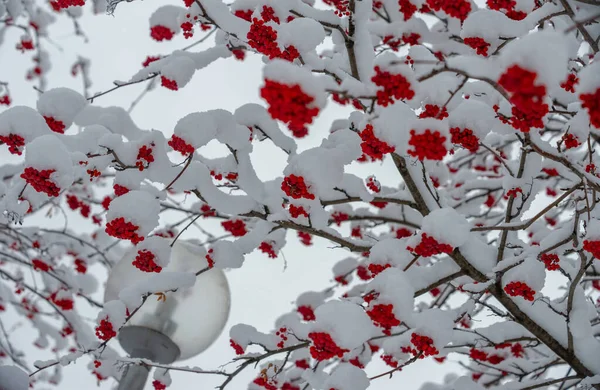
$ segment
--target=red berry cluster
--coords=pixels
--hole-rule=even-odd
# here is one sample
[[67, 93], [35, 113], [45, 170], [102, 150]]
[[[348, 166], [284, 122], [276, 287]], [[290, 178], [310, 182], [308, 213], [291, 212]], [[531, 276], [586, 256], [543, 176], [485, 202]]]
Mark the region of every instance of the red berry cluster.
[[561, 87], [567, 91], [573, 93], [575, 92], [575, 84], [579, 83], [579, 78], [578, 78], [576, 73], [569, 73], [567, 80], [566, 80], [560, 84]]
[[187, 22], [183, 22], [180, 27], [182, 28], [184, 38], [187, 39], [193, 37], [193, 24], [189, 21], [185, 21]]
[[399, 364], [397, 360], [391, 355], [383, 354], [385, 355], [381, 355], [381, 359], [383, 360], [385, 364], [393, 368], [397, 368]]
[[510, 101], [513, 106], [512, 111], [513, 116], [510, 120], [510, 124], [515, 128], [523, 132], [529, 132], [532, 127], [537, 128], [543, 128], [544, 126], [542, 119], [549, 111], [548, 105], [543, 102], [546, 92], [546, 87], [543, 85], [535, 85], [537, 74], [523, 68], [518, 65], [513, 65], [506, 70], [500, 77], [498, 82], [510, 95]]
[[244, 20], [249, 21], [247, 22], [252, 22], [253, 9], [249, 9], [247, 10], [236, 10], [234, 13], [235, 16]]
[[346, 286], [344, 285], [348, 285], [349, 281], [345, 279], [345, 275], [339, 275], [334, 277], [334, 280], [341, 285]]
[[294, 204], [290, 204], [289, 209], [290, 216], [293, 218], [297, 218], [302, 215], [308, 218], [309, 216], [308, 212], [305, 210], [303, 206], [295, 206]]
[[178, 85], [176, 81], [168, 78], [163, 75], [162, 77], [161, 75], [161, 86], [171, 90], [176, 91], [179, 89]]
[[487, 361], [488, 356], [486, 352], [473, 348], [472, 348], [469, 353], [470, 358], [474, 360], [483, 361]]
[[211, 255], [212, 254], [214, 253], [214, 249], [210, 248], [212, 249], [209, 249], [206, 256], [205, 257], [206, 259], [208, 264], [208, 268], [213, 268], [215, 263], [214, 260]]
[[259, 52], [269, 57], [269, 59], [280, 58], [291, 62], [300, 56], [298, 50], [292, 45], [287, 47], [282, 52], [277, 43], [277, 31], [272, 27], [265, 24], [266, 22], [260, 19], [254, 18], [247, 36], [249, 46], [255, 49]]
[[279, 348], [283, 348], [284, 346], [285, 341], [289, 340], [288, 339], [287, 334], [287, 329], [286, 327], [282, 327], [276, 332], [276, 336], [280, 337], [281, 340], [277, 343], [277, 347]]
[[142, 64], [142, 65], [144, 68], [148, 66], [153, 62], [157, 61], [158, 60], [162, 58], [159, 56], [147, 56], [145, 60]]
[[495, 203], [495, 199], [493, 195], [489, 194], [488, 195], [485, 202], [484, 203], [487, 207], [492, 208]]
[[72, 334], [73, 334], [73, 330], [71, 327], [67, 325], [60, 331], [60, 335], [64, 338]]
[[410, 19], [417, 11], [417, 7], [412, 3], [408, 0], [400, 0], [398, 1], [399, 7], [399, 11], [403, 14], [404, 18], [404, 22]]
[[113, 190], [116, 196], [121, 196], [128, 193], [130, 190], [126, 187], [118, 184], [114, 184], [113, 186]]
[[504, 286], [504, 291], [510, 296], [516, 297], [517, 296], [521, 296], [525, 299], [529, 301], [534, 301], [535, 291], [525, 283], [518, 281], [513, 281]]
[[166, 390], [167, 385], [163, 383], [158, 380], [154, 380], [152, 383], [154, 390]]
[[368, 269], [371, 274], [371, 277], [374, 277], [385, 270], [386, 269], [391, 268], [391, 264], [379, 264], [373, 263], [368, 265]]
[[302, 369], [308, 369], [311, 367], [306, 359], [301, 359], [294, 362], [295, 366]]
[[395, 230], [395, 234], [397, 239], [400, 239], [404, 238], [409, 237], [413, 234], [412, 231], [406, 228], [399, 228]]
[[112, 199], [110, 196], [105, 196], [102, 201], [101, 203], [102, 207], [106, 210], [108, 210]]
[[312, 344], [309, 350], [312, 357], [319, 361], [327, 360], [336, 357], [341, 358], [345, 353], [350, 351], [347, 349], [343, 349], [336, 345], [336, 344], [328, 333], [322, 332], [312, 332], [307, 335], [312, 340]]
[[429, 291], [432, 296], [435, 297], [436, 297], [441, 294], [441, 289], [437, 287], [434, 288]]
[[362, 232], [361, 230], [361, 226], [356, 226], [351, 228], [351, 236], [354, 237], [359, 238], [363, 238]]
[[155, 262], [156, 258], [155, 254], [150, 251], [146, 250], [139, 250], [135, 259], [133, 260], [132, 265], [142, 271], [147, 272], [154, 272], [159, 273], [162, 271], [162, 267]]
[[470, 351], [469, 356], [474, 360], [480, 361], [483, 362], [488, 362], [493, 365], [494, 365], [498, 364], [506, 359], [503, 356], [495, 354], [489, 355], [486, 352], [473, 348]]
[[107, 223], [105, 230], [107, 234], [113, 237], [126, 240], [130, 240], [134, 245], [144, 240], [144, 237], [137, 234], [139, 227], [131, 222], [126, 222], [124, 217], [119, 217]]
[[116, 336], [116, 332], [114, 331], [112, 323], [109, 320], [107, 316], [106, 318], [101, 320], [99, 325], [95, 328], [96, 334], [97, 337], [102, 340], [107, 341]]
[[415, 130], [410, 131], [411, 136], [408, 143], [415, 148], [407, 151], [410, 156], [415, 157], [422, 161], [423, 159], [438, 160], [436, 161], [442, 160], [447, 153], [447, 151], [444, 145], [446, 137], [436, 130], [432, 132], [430, 129], [426, 129], [423, 133], [417, 134]]
[[348, 8], [349, 4], [349, 0], [323, 0], [325, 4], [332, 6], [336, 8], [335, 14], [340, 17], [345, 16], [350, 16], [351, 14], [350, 10]]
[[587, 164], [585, 168], [585, 171], [588, 173], [595, 174], [596, 169], [596, 165], [594, 164]]
[[0, 105], [4, 105], [9, 106], [11, 104], [11, 100], [9, 95], [7, 93], [6, 95], [0, 96]]
[[138, 150], [137, 159], [136, 157], [137, 160], [135, 164], [141, 172], [151, 164], [154, 161], [153, 150], [152, 148], [145, 145], [144, 145]]
[[243, 347], [235, 342], [233, 339], [230, 339], [230, 345], [234, 350], [237, 356], [238, 355], [243, 355], [244, 353], [245, 352]]
[[584, 240], [583, 245], [583, 249], [588, 252], [592, 254], [594, 258], [599, 259], [600, 259], [600, 240]]
[[342, 222], [349, 220], [349, 215], [343, 212], [340, 211], [336, 211], [332, 213], [331, 216], [333, 218], [334, 224], [335, 222], [337, 226], [340, 226]]
[[308, 233], [300, 231], [298, 231], [297, 234], [302, 244], [303, 244], [306, 246], [311, 246], [312, 244], [312, 236]]
[[79, 258], [77, 258], [74, 260], [75, 270], [77, 273], [85, 274], [87, 271], [87, 263], [83, 260]]
[[24, 171], [20, 176], [22, 178], [30, 185], [34, 188], [36, 192], [42, 192], [46, 194], [51, 197], [58, 197], [60, 190], [56, 184], [50, 180], [50, 176], [56, 171], [53, 169], [49, 169], [40, 171], [32, 167], [27, 167]]
[[516, 197], [519, 192], [522, 196], [523, 194], [523, 192], [521, 188], [520, 187], [516, 187], [507, 191], [504, 197], [504, 199], [508, 199], [512, 197]]
[[375, 85], [382, 88], [378, 90], [376, 96], [378, 104], [385, 107], [392, 103], [396, 100], [411, 99], [415, 96], [415, 92], [411, 88], [409, 81], [402, 74], [394, 74], [387, 71], [383, 71], [379, 66], [375, 66], [375, 74], [371, 80]]
[[289, 85], [266, 79], [264, 85], [261, 89], [261, 97], [266, 100], [269, 105], [268, 112], [273, 119], [277, 119], [287, 124], [295, 137], [302, 138], [308, 134], [308, 130], [305, 125], [312, 123], [314, 117], [319, 114], [319, 107], [308, 107], [314, 101], [313, 97], [305, 93], [299, 84]]
[[570, 149], [580, 146], [580, 143], [578, 139], [571, 133], [567, 133], [562, 136], [561, 140], [562, 140], [567, 150]]
[[466, 128], [462, 130], [458, 127], [450, 128], [451, 138], [451, 142], [454, 144], [461, 145], [472, 153], [476, 153], [479, 148], [479, 138], [475, 135], [471, 129]]
[[302, 305], [297, 308], [297, 312], [301, 315], [303, 320], [306, 321], [314, 321], [316, 318], [313, 310], [310, 306], [304, 305]]
[[417, 33], [411, 33], [409, 34], [403, 34], [402, 37], [402, 42], [409, 45], [418, 45], [421, 37], [421, 35]]
[[99, 177], [101, 176], [101, 172], [98, 170], [94, 168], [95, 169], [90, 169], [86, 170], [87, 174], [90, 176], [90, 180], [91, 182], [94, 178]]
[[55, 0], [50, 2], [51, 7], [56, 11], [67, 8], [73, 6], [84, 6], [85, 4], [85, 0]]
[[33, 259], [32, 261], [33, 269], [37, 271], [47, 272], [53, 269], [52, 268], [50, 265], [39, 259]]
[[6, 136], [0, 134], [0, 144], [5, 144], [8, 146], [8, 150], [11, 154], [20, 155], [22, 154], [22, 149], [25, 145], [25, 141], [24, 138], [17, 134], [10, 133]]
[[54, 132], [61, 134], [63, 134], [65, 130], [65, 124], [61, 121], [57, 120], [52, 117], [48, 116], [44, 116], [44, 118], [49, 128]]
[[402, 45], [403, 44], [402, 39], [398, 39], [396, 38], [392, 35], [388, 35], [383, 37], [382, 43], [388, 45], [393, 51], [397, 52]]
[[216, 211], [213, 209], [207, 204], [203, 204], [200, 209], [202, 213], [204, 218], [206, 218], [216, 216]]
[[246, 226], [243, 220], [228, 220], [226, 221], [221, 222], [222, 227], [227, 231], [231, 233], [234, 237], [239, 237], [244, 236], [247, 232]]
[[246, 53], [244, 50], [240, 49], [231, 49], [232, 54], [233, 54], [236, 59], [237, 60], [242, 61], [245, 59]]
[[469, 1], [465, 0], [427, 0], [426, 3], [432, 10], [436, 11], [443, 10], [447, 14], [452, 17], [458, 18], [461, 22], [465, 20], [471, 11], [471, 5]]
[[411, 337], [411, 343], [415, 346], [416, 350], [415, 352], [414, 348], [411, 352], [416, 355], [420, 352], [421, 353], [420, 357], [421, 359], [427, 356], [431, 356], [436, 355], [440, 352], [434, 347], [433, 339], [427, 336], [416, 334], [418, 333], [413, 333]]
[[376, 193], [379, 193], [381, 190], [381, 185], [373, 175], [372, 175], [368, 177], [366, 181], [366, 186], [372, 191]]
[[90, 214], [91, 210], [90, 206], [79, 199], [74, 195], [66, 195], [67, 204], [71, 210], [80, 210], [80, 214], [85, 218], [88, 218]]
[[364, 369], [364, 364], [361, 363], [358, 357], [359, 356], [357, 356], [353, 358], [349, 360], [348, 359], [348, 364], [349, 363], [361, 369]]
[[16, 49], [20, 50], [22, 53], [26, 51], [33, 50], [34, 50], [34, 46], [33, 41], [29, 38], [21, 38], [20, 42], [16, 45]]
[[559, 176], [559, 173], [557, 169], [555, 168], [542, 168], [542, 172], [546, 173], [549, 177], [552, 177]]
[[553, 227], [554, 226], [557, 224], [557, 220], [553, 218], [546, 216], [544, 218], [545, 220], [548, 224], [549, 225]]
[[262, 10], [261, 13], [261, 18], [266, 22], [272, 21], [277, 24], [280, 24], [280, 20], [275, 14], [275, 10], [271, 7], [265, 5]]
[[278, 387], [269, 382], [269, 379], [267, 375], [266, 375], [259, 377], [254, 380], [253, 383], [260, 387], [264, 387], [267, 390], [278, 390]]
[[395, 152], [395, 147], [381, 140], [375, 136], [373, 127], [371, 124], [367, 124], [364, 130], [359, 134], [362, 140], [361, 147], [363, 154], [364, 155], [360, 158], [364, 161], [366, 161], [366, 156], [370, 157], [374, 161], [383, 159], [384, 154], [391, 153]]
[[426, 104], [424, 110], [419, 114], [419, 118], [433, 118], [441, 120], [448, 117], [449, 115], [445, 106], [440, 109], [440, 106], [432, 104]]
[[272, 244], [268, 242], [264, 241], [260, 244], [258, 249], [262, 252], [267, 254], [269, 258], [277, 258], [277, 254], [274, 249]]
[[170, 40], [172, 39], [174, 35], [174, 31], [173, 31], [167, 27], [162, 25], [154, 25], [156, 26], [152, 26], [150, 30], [150, 34], [151, 38], [157, 41]]
[[523, 356], [524, 354], [524, 350], [523, 346], [519, 343], [516, 343], [511, 346], [511, 352], [513, 355], [513, 356], [518, 358]]
[[600, 87], [595, 92], [591, 93], [585, 93], [580, 95], [580, 99], [582, 102], [582, 107], [587, 109], [590, 119], [590, 124], [596, 128], [600, 129]]
[[308, 199], [315, 199], [315, 195], [309, 192], [309, 188], [306, 184], [302, 176], [297, 176], [293, 174], [285, 177], [281, 185], [281, 189], [283, 190], [285, 194], [295, 199], [305, 198]]
[[505, 357], [502, 356], [497, 354], [492, 354], [494, 355], [490, 355], [487, 360], [490, 364], [495, 365], [499, 364], [500, 363], [505, 360]]
[[370, 204], [375, 207], [381, 209], [385, 208], [387, 206], [388, 202], [378, 201], [371, 201]]
[[64, 311], [72, 310], [74, 307], [74, 302], [72, 299], [66, 298], [57, 298], [57, 296], [58, 292], [54, 292], [49, 296], [49, 300]]
[[383, 332], [387, 335], [391, 334], [390, 330], [392, 327], [400, 325], [401, 321], [396, 318], [393, 312], [393, 304], [375, 304], [371, 309], [366, 312], [369, 316], [375, 325], [383, 328]]
[[516, 20], [520, 20], [524, 19], [527, 15], [524, 11], [515, 11], [516, 1], [514, 0], [487, 0], [487, 4], [490, 9], [495, 10], [502, 11], [511, 19]]
[[425, 233], [421, 233], [421, 242], [415, 247], [408, 247], [406, 248], [415, 254], [424, 257], [428, 257], [436, 255], [443, 253], [450, 254], [454, 249], [451, 245], [440, 243], [434, 238], [429, 236]]
[[467, 45], [476, 50], [477, 55], [481, 55], [487, 57], [488, 55], [488, 48], [490, 47], [490, 43], [486, 42], [483, 38], [479, 37], [470, 37], [462, 39], [464, 40], [462, 41]]
[[192, 145], [187, 143], [186, 141], [179, 137], [173, 134], [168, 142], [169, 146], [183, 155], [186, 156], [190, 154], [194, 153], [195, 149]]

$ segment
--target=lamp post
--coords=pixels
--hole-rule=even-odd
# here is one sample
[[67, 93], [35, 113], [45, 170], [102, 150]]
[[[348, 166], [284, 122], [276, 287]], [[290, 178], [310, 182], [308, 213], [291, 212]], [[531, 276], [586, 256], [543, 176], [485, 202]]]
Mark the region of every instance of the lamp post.
[[[195, 356], [205, 350], [217, 339], [224, 327], [228, 317], [230, 308], [230, 293], [227, 280], [222, 270], [214, 268], [197, 276], [194, 286], [187, 288], [181, 288], [169, 295], [165, 301], [161, 301], [148, 299], [119, 332], [118, 339], [121, 346], [131, 357], [148, 359], [161, 364], [168, 364]], [[121, 290], [126, 287], [131, 286], [148, 278], [150, 274], [139, 270], [132, 265], [137, 252], [134, 247], [124, 255], [120, 262], [113, 267], [108, 278], [104, 298], [105, 302], [117, 299]], [[172, 249], [169, 265], [163, 271], [188, 272], [197, 272], [202, 266], [204, 257], [202, 249], [192, 243], [178, 240]], [[150, 368], [144, 365], [128, 365], [119, 382], [118, 390], [142, 390], [149, 374]]]

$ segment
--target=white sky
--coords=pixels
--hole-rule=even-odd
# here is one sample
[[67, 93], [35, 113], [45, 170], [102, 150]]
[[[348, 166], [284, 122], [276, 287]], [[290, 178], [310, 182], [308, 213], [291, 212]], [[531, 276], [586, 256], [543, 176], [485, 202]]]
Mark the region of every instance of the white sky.
[[[290, 309], [299, 293], [309, 290], [319, 290], [330, 285], [332, 279], [331, 266], [347, 255], [343, 249], [328, 249], [329, 243], [314, 238], [315, 245], [307, 248], [299, 244], [293, 231], [288, 237], [288, 244], [283, 251], [288, 264], [285, 272], [282, 256], [273, 260], [260, 253], [249, 255], [243, 268], [227, 272], [232, 294], [232, 309], [227, 328], [213, 346], [198, 357], [177, 364], [213, 369], [230, 361], [234, 354], [229, 345], [228, 328], [240, 322], [249, 323], [264, 332], [272, 329], [275, 319]], [[67, 86], [81, 92], [81, 78], [71, 78], [70, 69], [78, 54], [91, 59], [92, 94], [112, 87], [112, 80], [126, 80], [137, 70], [147, 55], [164, 54], [193, 42], [180, 36], [169, 43], [157, 43], [150, 39], [148, 21], [150, 14], [165, 2], [153, 0], [119, 4], [114, 16], [101, 15], [91, 16], [88, 8], [80, 23], [90, 42], [84, 45], [82, 38], [74, 35], [71, 22], [64, 16], [50, 30], [51, 43], [47, 38], [41, 42], [52, 53], [53, 67], [49, 79], [49, 88]], [[180, 91], [173, 92], [160, 87], [148, 94], [135, 110], [132, 116], [138, 127], [160, 129], [168, 137], [178, 119], [191, 112], [222, 108], [232, 111], [249, 102], [260, 102], [261, 58], [251, 54], [242, 64], [234, 59], [222, 60], [196, 73], [192, 81]], [[459, 366], [449, 363], [442, 366], [430, 359], [426, 359], [395, 374], [393, 379], [382, 378], [372, 383], [371, 389], [416, 389], [425, 381], [441, 382], [446, 373]], [[0, 48], [0, 81], [24, 80], [25, 71], [31, 67], [31, 53], [21, 54], [13, 48], [20, 35], [20, 30], [14, 29], [6, 34], [4, 43]], [[253, 160], [259, 176], [264, 179], [280, 175], [285, 165], [285, 159], [281, 152], [267, 143], [255, 146]], [[79, 361], [63, 369], [64, 380], [58, 388], [67, 390], [96, 388], [96, 381], [87, 367], [90, 359], [83, 356]], [[326, 136], [331, 120], [343, 117], [345, 111], [331, 102], [310, 129], [312, 135], [300, 143], [301, 149], [313, 146]], [[219, 384], [222, 378], [181, 372], [172, 372], [173, 384], [169, 389], [209, 389]], [[26, 351], [30, 360], [54, 358], [51, 354], [40, 351], [31, 345], [36, 336], [30, 326], [20, 326], [12, 335], [13, 344]], [[146, 85], [140, 84], [124, 88], [96, 100], [94, 104], [103, 106], [118, 105], [127, 108]], [[353, 166], [352, 171], [364, 177], [374, 172], [383, 184], [395, 185], [400, 178], [392, 165], [387, 163], [382, 166], [374, 164]], [[14, 104], [34, 106], [37, 97], [31, 82], [10, 85]], [[251, 367], [230, 384], [228, 388], [243, 389], [257, 374]], [[367, 370], [370, 375], [380, 373], [389, 369], [377, 357]], [[48, 220], [27, 221], [29, 225], [44, 224], [62, 226], [62, 217], [57, 216]], [[26, 324], [26, 319], [14, 317], [14, 311], [10, 311], [5, 322]], [[85, 228], [86, 221], [75, 215], [69, 226]], [[115, 381], [105, 381], [99, 388], [109, 390]], [[2, 162], [7, 158], [4, 148], [0, 154]], [[217, 227], [212, 231], [222, 232], [216, 223], [208, 226]], [[95, 318], [95, 312], [86, 313], [90, 317]], [[102, 290], [95, 297], [101, 300]], [[104, 276], [98, 267], [99, 278]], [[193, 50], [203, 50], [201, 45]]]

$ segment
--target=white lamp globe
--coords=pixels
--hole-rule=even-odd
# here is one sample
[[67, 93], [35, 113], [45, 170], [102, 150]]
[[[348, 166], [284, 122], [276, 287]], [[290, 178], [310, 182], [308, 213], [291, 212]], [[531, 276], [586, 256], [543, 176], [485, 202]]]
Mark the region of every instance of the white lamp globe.
[[[224, 273], [221, 269], [213, 268], [197, 276], [194, 286], [167, 293], [166, 301], [160, 301], [151, 295], [143, 305], [132, 317], [119, 332], [119, 343], [130, 354], [150, 354], [155, 361], [162, 363], [170, 363], [176, 360], [183, 360], [194, 356], [206, 350], [218, 337], [224, 328], [230, 311], [230, 290]], [[137, 269], [132, 264], [137, 252], [136, 248], [131, 248], [111, 270], [107, 283], [104, 298], [105, 302], [118, 299], [121, 290], [149, 278], [152, 274]], [[203, 248], [186, 241], [177, 241], [171, 251], [170, 263], [162, 272], [196, 272], [207, 266], [204, 257], [206, 253]]]

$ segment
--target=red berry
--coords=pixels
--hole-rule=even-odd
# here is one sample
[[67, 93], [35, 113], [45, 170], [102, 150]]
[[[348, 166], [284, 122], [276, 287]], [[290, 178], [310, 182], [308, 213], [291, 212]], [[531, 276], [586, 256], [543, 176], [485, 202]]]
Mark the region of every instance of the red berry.
[[268, 111], [271, 117], [286, 123], [294, 135], [299, 138], [305, 137], [308, 133], [306, 125], [311, 124], [313, 120], [319, 113], [319, 108], [311, 106], [315, 99], [304, 92], [299, 84], [289, 85], [266, 79], [264, 85], [261, 89], [261, 97], [266, 100], [269, 105]]
[[11, 154], [22, 155], [23, 147], [25, 146], [25, 142], [24, 138], [17, 134], [10, 133], [7, 135], [0, 135], [0, 144], [7, 144], [8, 150]]
[[394, 74], [387, 71], [382, 71], [380, 67], [376, 66], [375, 69], [375, 76], [372, 77], [371, 81], [377, 86], [382, 88], [377, 91], [377, 104], [385, 107], [394, 102], [394, 100], [409, 100], [414, 97], [415, 93], [411, 88], [409, 81], [402, 74]]
[[36, 192], [42, 192], [46, 194], [51, 197], [58, 197], [60, 190], [56, 184], [50, 180], [50, 176], [56, 171], [54, 169], [42, 170], [40, 171], [36, 169], [28, 166], [20, 176], [22, 178], [30, 185], [34, 188]]
[[153, 39], [157, 41], [170, 40], [172, 39], [174, 35], [174, 31], [165, 26], [159, 25], [154, 25], [156, 26], [152, 26], [150, 31], [150, 35]]
[[116, 332], [114, 331], [112, 323], [109, 320], [107, 316], [106, 318], [101, 320], [99, 325], [95, 328], [96, 334], [97, 337], [102, 340], [107, 341], [116, 336]]
[[442, 136], [440, 132], [436, 130], [432, 132], [430, 129], [426, 129], [424, 133], [417, 134], [415, 130], [410, 131], [411, 136], [408, 144], [415, 148], [411, 150], [408, 150], [408, 154], [421, 160], [427, 159], [440, 161], [447, 153], [445, 146], [446, 137]]
[[132, 265], [144, 272], [154, 272], [159, 273], [162, 271], [162, 267], [155, 263], [156, 258], [155, 255], [151, 252], [147, 250], [139, 250], [136, 257], [132, 263]]

